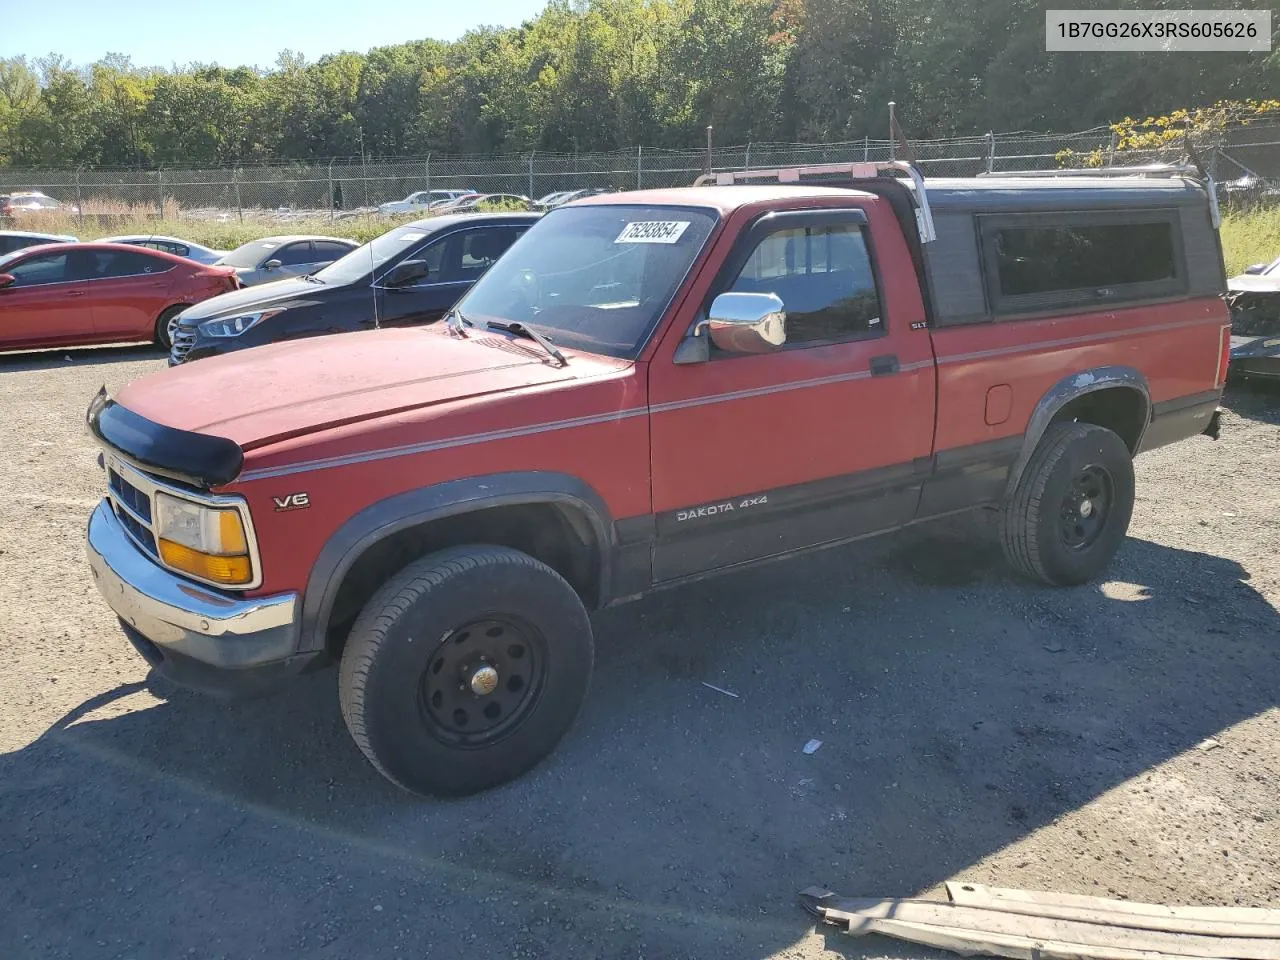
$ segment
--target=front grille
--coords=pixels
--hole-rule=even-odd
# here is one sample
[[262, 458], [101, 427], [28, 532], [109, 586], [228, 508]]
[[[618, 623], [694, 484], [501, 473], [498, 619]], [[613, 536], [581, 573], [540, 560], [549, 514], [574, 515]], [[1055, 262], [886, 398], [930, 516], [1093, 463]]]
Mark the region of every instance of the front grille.
[[141, 547], [152, 555], [158, 555], [157, 544], [152, 529], [153, 506], [149, 494], [127, 480], [115, 469], [109, 466], [107, 470], [109, 492], [115, 514], [133, 540]]
[[126, 530], [135, 541], [148, 552], [153, 555], [159, 555], [153, 533], [117, 503], [115, 507], [116, 515]]
[[151, 503], [147, 494], [125, 480], [114, 469], [108, 469], [108, 476], [109, 486], [117, 501], [122, 503], [145, 523], [150, 523], [152, 518]]
[[175, 364], [182, 363], [196, 340], [196, 330], [195, 326], [180, 325], [175, 328], [172, 339], [170, 358], [171, 362]]

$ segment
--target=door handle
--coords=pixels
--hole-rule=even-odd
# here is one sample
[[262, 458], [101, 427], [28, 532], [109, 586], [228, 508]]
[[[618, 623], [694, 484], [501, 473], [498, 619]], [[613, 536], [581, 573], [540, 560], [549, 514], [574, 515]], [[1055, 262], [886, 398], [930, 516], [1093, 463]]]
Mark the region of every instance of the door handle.
[[78, 297], [86, 295], [86, 291], [80, 290], [67, 291], [66, 296], [69, 297]]
[[869, 368], [872, 376], [884, 376], [894, 374], [899, 372], [900, 366], [899, 361], [896, 355], [881, 355], [870, 359]]

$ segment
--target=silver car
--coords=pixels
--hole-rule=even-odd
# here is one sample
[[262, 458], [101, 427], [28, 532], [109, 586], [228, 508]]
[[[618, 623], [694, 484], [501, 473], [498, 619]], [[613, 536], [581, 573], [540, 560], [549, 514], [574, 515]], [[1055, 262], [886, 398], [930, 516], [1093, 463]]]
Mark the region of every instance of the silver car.
[[229, 251], [212, 249], [200, 244], [187, 240], [168, 236], [152, 235], [125, 235], [112, 237], [102, 238], [100, 242], [118, 243], [138, 246], [172, 254], [204, 264], [214, 264], [227, 255]]
[[4, 255], [30, 246], [53, 243], [68, 242], [78, 242], [75, 236], [22, 231], [0, 230], [0, 255]]
[[378, 206], [379, 213], [386, 215], [414, 212], [428, 209], [438, 203], [456, 200], [471, 193], [472, 191], [452, 189], [434, 189], [414, 192], [402, 200], [384, 203]]
[[288, 235], [263, 238], [244, 244], [217, 261], [217, 265], [233, 267], [242, 283], [248, 286], [309, 274], [342, 257], [360, 245], [354, 241], [336, 237]]

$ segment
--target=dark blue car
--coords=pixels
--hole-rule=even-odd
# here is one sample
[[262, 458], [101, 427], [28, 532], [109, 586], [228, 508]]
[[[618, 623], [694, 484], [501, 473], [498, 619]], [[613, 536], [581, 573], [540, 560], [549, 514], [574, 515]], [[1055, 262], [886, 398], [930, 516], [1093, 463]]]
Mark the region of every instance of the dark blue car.
[[386, 326], [423, 324], [439, 320], [456, 301], [540, 215], [529, 212], [437, 216], [397, 227], [312, 274], [249, 287], [203, 301], [179, 313], [170, 327], [171, 365], [279, 341]]

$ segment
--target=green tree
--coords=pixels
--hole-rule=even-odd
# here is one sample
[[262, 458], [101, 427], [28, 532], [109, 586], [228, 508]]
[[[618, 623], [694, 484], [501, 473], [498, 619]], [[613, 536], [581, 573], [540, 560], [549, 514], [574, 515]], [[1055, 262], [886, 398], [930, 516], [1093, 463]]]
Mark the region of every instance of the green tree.
[[[885, 102], [895, 99], [907, 133], [920, 138], [996, 129], [1064, 130], [1099, 125], [1130, 114], [1162, 115], [1184, 105], [1265, 97], [1280, 89], [1280, 55], [1045, 53], [1043, 6], [1038, 0], [551, 0], [537, 16], [516, 27], [478, 27], [451, 43], [419, 39], [362, 53], [336, 51], [312, 63], [288, 49], [268, 71], [194, 64], [169, 70], [144, 69], [114, 54], [82, 69], [59, 57], [0, 60], [0, 162], [18, 165], [192, 165], [358, 155], [379, 155], [611, 150], [636, 146], [696, 147], [709, 123], [719, 144], [778, 139], [814, 141], [885, 136]], [[1119, 0], [1123, 7], [1148, 7], [1153, 0]], [[1264, 0], [1232, 0], [1232, 4], [1262, 8]]]
[[40, 105], [40, 90], [37, 76], [28, 65], [24, 57], [0, 59], [0, 164], [11, 161], [15, 155], [22, 152], [23, 145], [20, 139], [20, 126], [24, 118], [38, 110]]

